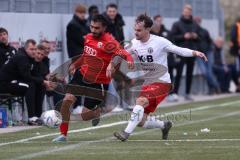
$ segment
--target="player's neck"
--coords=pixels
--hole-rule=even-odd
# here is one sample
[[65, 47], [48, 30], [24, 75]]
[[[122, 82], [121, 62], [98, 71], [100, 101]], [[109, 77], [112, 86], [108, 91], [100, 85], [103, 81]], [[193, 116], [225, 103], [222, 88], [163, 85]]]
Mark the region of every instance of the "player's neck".
[[148, 34], [148, 35], [140, 40], [142, 43], [146, 43], [150, 38], [150, 34]]

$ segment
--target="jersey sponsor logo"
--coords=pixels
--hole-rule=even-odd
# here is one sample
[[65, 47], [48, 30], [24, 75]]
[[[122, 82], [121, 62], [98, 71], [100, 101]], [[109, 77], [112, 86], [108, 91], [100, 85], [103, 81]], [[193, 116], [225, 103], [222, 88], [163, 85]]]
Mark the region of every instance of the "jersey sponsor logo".
[[89, 55], [94, 56], [98, 55], [97, 54], [97, 51], [94, 49], [88, 46], [84, 46], [84, 52]]
[[142, 56], [144, 55], [140, 56], [138, 56], [140, 61], [143, 62], [153, 62], [154, 60], [153, 61], [153, 56], [151, 55]]

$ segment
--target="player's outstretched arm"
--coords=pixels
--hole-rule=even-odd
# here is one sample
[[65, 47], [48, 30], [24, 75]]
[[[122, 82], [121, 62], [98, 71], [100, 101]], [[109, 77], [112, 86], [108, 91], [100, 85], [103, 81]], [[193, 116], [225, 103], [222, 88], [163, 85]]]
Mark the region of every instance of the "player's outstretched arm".
[[193, 57], [193, 56], [202, 58], [203, 59], [206, 61], [208, 60], [204, 53], [197, 51], [196, 51], [186, 48], [179, 47], [173, 44], [171, 44], [169, 45], [164, 48], [166, 52], [174, 53], [181, 56], [186, 57]]

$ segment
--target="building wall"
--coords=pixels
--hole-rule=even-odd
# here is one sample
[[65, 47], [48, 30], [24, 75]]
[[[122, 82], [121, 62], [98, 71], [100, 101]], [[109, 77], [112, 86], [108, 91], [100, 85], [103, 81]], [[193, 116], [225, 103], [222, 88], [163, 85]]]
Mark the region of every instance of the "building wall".
[[146, 12], [152, 16], [156, 14], [161, 14], [166, 17], [178, 17], [182, 10], [182, 6], [186, 3], [192, 4], [194, 14], [202, 16], [203, 18], [212, 19], [218, 17], [218, 13], [220, 9], [219, 6], [218, 0], [0, 0], [0, 12], [22, 12], [45, 13], [72, 13], [74, 6], [79, 3], [85, 4], [87, 6], [94, 4], [99, 7], [100, 11], [104, 11], [107, 4], [111, 2], [116, 3], [119, 7], [120, 12], [125, 16], [135, 16], [141, 13]]
[[240, 15], [240, 0], [220, 0], [220, 2], [224, 9], [225, 17], [226, 20], [234, 21], [238, 15], [239, 17]]

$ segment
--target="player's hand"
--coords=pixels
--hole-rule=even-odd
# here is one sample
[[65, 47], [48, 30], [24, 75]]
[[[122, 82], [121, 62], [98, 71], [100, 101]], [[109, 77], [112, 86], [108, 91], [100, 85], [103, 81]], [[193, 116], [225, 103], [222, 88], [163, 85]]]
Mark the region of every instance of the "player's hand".
[[128, 67], [130, 70], [134, 69], [134, 62], [128, 61], [130, 62], [127, 62]]
[[75, 66], [72, 64], [71, 64], [69, 68], [69, 71], [70, 75], [74, 75], [74, 74], [76, 70]]
[[106, 70], [106, 77], [111, 78], [114, 73], [116, 70], [113, 63], [109, 63], [109, 64]]
[[44, 80], [43, 84], [46, 88], [48, 90], [54, 90], [54, 89], [56, 86], [56, 84], [50, 81]]
[[193, 51], [193, 55], [197, 57], [199, 57], [203, 59], [205, 60], [203, 61], [208, 61], [208, 60], [204, 53], [197, 51]]

